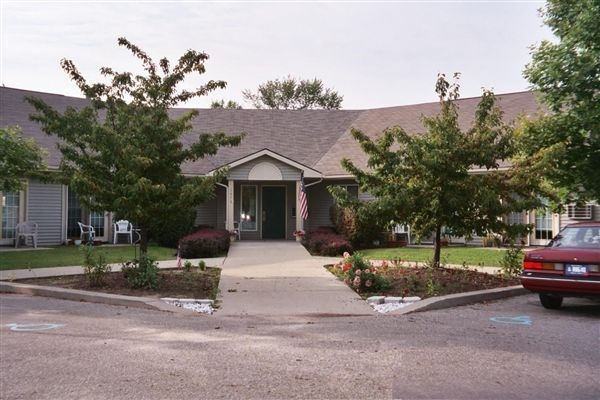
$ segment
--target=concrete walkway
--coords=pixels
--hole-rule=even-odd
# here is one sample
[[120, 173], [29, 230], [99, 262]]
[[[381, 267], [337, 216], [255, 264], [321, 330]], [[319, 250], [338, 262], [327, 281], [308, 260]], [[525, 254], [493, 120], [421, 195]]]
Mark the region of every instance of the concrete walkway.
[[311, 257], [305, 248], [297, 242], [285, 241], [254, 242], [246, 241], [237, 241], [232, 244], [222, 267], [219, 298], [220, 304], [219, 315], [308, 315], [371, 315], [375, 313], [373, 309], [353, 291], [323, 268], [325, 264], [332, 263], [334, 259], [319, 257]]
[[[356, 315], [375, 314], [374, 310], [353, 291], [323, 268], [324, 264], [336, 262], [338, 258], [312, 257], [302, 245], [293, 241], [252, 242], [246, 241], [236, 241], [231, 244], [227, 257], [204, 259], [208, 266], [221, 267], [220, 293], [217, 299], [219, 308], [215, 315], [239, 316], [254, 315], [305, 315], [309, 314], [334, 315]], [[0, 280], [7, 281], [30, 278], [82, 274], [84, 269], [80, 266], [0, 271]], [[176, 267], [176, 259], [158, 262], [160, 269]], [[112, 264], [112, 271], [120, 271], [121, 264]], [[104, 303], [106, 295], [102, 295], [97, 298]], [[189, 260], [196, 266], [200, 259]], [[58, 290], [64, 294], [67, 290]]]

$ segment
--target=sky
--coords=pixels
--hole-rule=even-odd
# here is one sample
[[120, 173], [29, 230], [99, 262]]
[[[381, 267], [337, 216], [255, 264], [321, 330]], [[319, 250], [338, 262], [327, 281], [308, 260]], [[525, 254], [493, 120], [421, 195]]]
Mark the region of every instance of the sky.
[[227, 81], [227, 87], [184, 105], [190, 107], [209, 107], [212, 100], [235, 100], [245, 108], [253, 108], [241, 97], [244, 89], [255, 90], [261, 83], [290, 76], [302, 79], [320, 78], [324, 85], [343, 96], [342, 109], [368, 109], [436, 101], [435, 84], [438, 73], [452, 74], [460, 71], [461, 98], [480, 96], [484, 87], [498, 94], [527, 90], [530, 86], [521, 73], [530, 59], [530, 46], [553, 37], [538, 12], [544, 1], [184, 1], [102, 1], [0, 0], [0, 83], [8, 87], [82, 97], [81, 92], [60, 67], [60, 59], [71, 59], [88, 82], [105, 82], [98, 69], [109, 66], [118, 71], [142, 72], [141, 64], [128, 50], [117, 45], [117, 39], [123, 36], [138, 46], [156, 61], [165, 57], [173, 63], [188, 49], [205, 52], [211, 57], [205, 64], [207, 73], [186, 79], [186, 87], [191, 90], [211, 79]]

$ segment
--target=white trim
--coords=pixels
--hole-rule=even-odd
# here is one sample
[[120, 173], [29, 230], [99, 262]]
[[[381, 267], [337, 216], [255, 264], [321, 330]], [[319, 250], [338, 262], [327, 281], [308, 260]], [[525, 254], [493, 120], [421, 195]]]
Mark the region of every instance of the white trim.
[[212, 170], [207, 173], [208, 177], [214, 175], [216, 171], [223, 167], [227, 167], [232, 168], [239, 166], [263, 156], [267, 156], [277, 160], [283, 163], [293, 167], [304, 172], [304, 178], [321, 178], [322, 174], [318, 171], [290, 159], [267, 149], [264, 149], [249, 155], [225, 165], [218, 168]]
[[280, 169], [272, 163], [267, 161], [265, 161], [257, 164], [252, 168], [248, 174], [248, 181], [283, 181], [283, 176]]

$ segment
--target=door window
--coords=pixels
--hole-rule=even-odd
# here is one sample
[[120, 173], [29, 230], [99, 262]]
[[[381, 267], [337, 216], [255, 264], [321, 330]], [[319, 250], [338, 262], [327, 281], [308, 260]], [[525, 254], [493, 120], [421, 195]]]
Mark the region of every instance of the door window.
[[241, 185], [240, 220], [240, 229], [243, 231], [257, 231], [257, 185]]
[[2, 202], [1, 205], [2, 208], [0, 218], [1, 224], [0, 239], [13, 239], [15, 236], [15, 228], [19, 221], [20, 196], [19, 192], [0, 192]]

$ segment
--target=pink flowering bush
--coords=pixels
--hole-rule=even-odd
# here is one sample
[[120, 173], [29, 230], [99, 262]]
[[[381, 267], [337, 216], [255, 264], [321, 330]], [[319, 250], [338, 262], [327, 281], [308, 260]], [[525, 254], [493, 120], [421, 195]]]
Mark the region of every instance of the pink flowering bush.
[[369, 262], [359, 253], [351, 255], [347, 252], [345, 252], [341, 261], [334, 265], [334, 269], [337, 274], [342, 277], [349, 286], [359, 293], [375, 293], [383, 291], [390, 287], [390, 282], [383, 276], [379, 272], [377, 267]]
[[204, 228], [183, 237], [179, 240], [180, 252], [180, 256], [184, 258], [190, 258], [213, 257], [224, 254], [228, 251], [230, 244], [230, 235], [228, 231], [223, 229]]
[[332, 256], [336, 256], [352, 250], [352, 248], [349, 241], [329, 228], [320, 228], [307, 232], [303, 239], [303, 244], [312, 255]]

